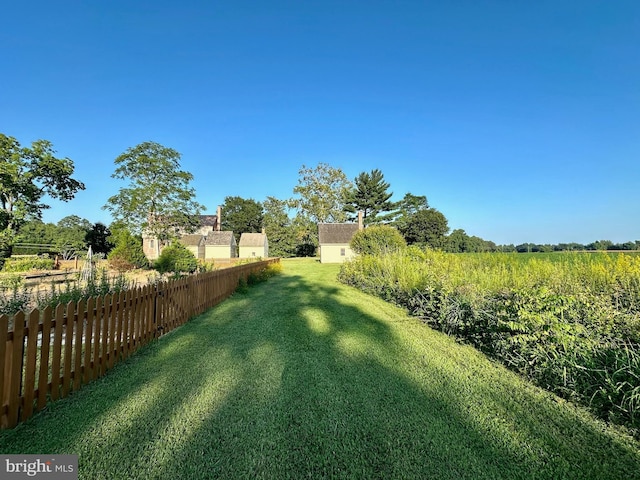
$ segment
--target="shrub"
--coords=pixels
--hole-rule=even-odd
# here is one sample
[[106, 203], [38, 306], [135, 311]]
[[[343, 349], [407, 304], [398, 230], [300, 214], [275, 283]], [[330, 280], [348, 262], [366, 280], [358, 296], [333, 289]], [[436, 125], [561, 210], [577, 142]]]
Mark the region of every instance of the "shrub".
[[198, 263], [196, 257], [182, 244], [178, 242], [174, 242], [173, 244], [163, 249], [161, 254], [153, 266], [158, 272], [163, 273], [170, 272], [179, 274], [184, 272], [189, 273], [193, 273], [198, 267]]
[[265, 281], [282, 272], [282, 265], [279, 263], [271, 263], [257, 271], [250, 272], [246, 279], [241, 277], [237, 289], [236, 287], [236, 292], [241, 293], [245, 293], [248, 291], [248, 287]]
[[116, 245], [107, 257], [111, 267], [121, 272], [137, 268], [146, 268], [150, 265], [145, 255], [142, 246], [142, 240], [134, 236], [127, 232], [122, 232], [118, 237]]
[[351, 241], [350, 246], [355, 252], [364, 255], [378, 255], [397, 251], [406, 246], [406, 242], [402, 236], [395, 228], [385, 225], [374, 225], [362, 230], [356, 232]]
[[3, 293], [0, 297], [0, 313], [9, 316], [13, 315], [19, 311], [27, 311], [29, 307], [31, 299], [31, 295], [29, 290], [23, 288], [19, 288], [17, 285], [12, 288], [10, 294]]
[[238, 284], [236, 288], [236, 293], [244, 294], [248, 292], [249, 288], [248, 287], [248, 282], [245, 278], [241, 277], [239, 278]]
[[10, 258], [6, 259], [3, 269], [6, 272], [24, 272], [32, 270], [53, 270], [55, 261], [53, 259], [37, 257], [26, 257], [24, 258]]

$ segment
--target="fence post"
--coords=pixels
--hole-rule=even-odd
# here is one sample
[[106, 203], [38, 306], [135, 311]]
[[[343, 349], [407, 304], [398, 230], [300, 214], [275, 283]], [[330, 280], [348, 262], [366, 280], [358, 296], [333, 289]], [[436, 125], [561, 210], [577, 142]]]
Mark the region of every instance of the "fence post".
[[5, 397], [9, 387], [9, 361], [10, 355], [8, 347], [8, 341], [9, 319], [5, 314], [0, 317], [0, 360], [2, 360], [4, 364], [0, 369], [0, 428], [6, 428], [7, 418], [4, 411], [8, 406], [8, 399]]
[[18, 312], [13, 319], [13, 336], [7, 343], [7, 349], [5, 359], [5, 395], [4, 402], [7, 406], [6, 427], [11, 428], [17, 425], [19, 417], [20, 397], [20, 393], [22, 386], [22, 378], [24, 351], [24, 330], [25, 316], [23, 312]]

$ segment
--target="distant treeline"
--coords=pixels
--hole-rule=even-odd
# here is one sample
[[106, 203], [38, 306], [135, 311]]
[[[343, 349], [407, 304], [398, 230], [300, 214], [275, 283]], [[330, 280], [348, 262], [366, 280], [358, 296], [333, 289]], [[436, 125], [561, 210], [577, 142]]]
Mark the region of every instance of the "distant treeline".
[[542, 252], [565, 251], [623, 251], [640, 250], [640, 240], [624, 242], [625, 243], [615, 243], [609, 240], [600, 240], [588, 244], [572, 243], [546, 244], [525, 243], [517, 245], [502, 245], [498, 247], [498, 251], [523, 253], [528, 252]]
[[467, 235], [465, 231], [461, 229], [456, 229], [444, 238], [441, 248], [442, 250], [453, 253], [478, 252], [517, 252], [521, 253], [534, 252], [582, 251], [621, 251], [640, 250], [640, 240], [632, 241], [621, 243], [614, 243], [609, 240], [599, 240], [588, 244], [572, 243], [546, 244], [523, 243], [518, 245], [511, 244], [505, 245], [498, 245], [491, 241], [485, 240], [479, 237]]

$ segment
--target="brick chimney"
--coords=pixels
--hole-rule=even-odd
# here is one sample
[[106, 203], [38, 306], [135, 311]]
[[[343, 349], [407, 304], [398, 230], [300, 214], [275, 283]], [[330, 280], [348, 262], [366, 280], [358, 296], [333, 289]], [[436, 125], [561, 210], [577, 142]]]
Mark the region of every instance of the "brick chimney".
[[362, 211], [358, 211], [357, 220], [358, 218], [358, 228], [359, 230], [363, 230], [364, 228], [363, 217], [363, 213]]
[[216, 229], [217, 231], [221, 231], [221, 223], [222, 219], [221, 214], [221, 206], [218, 206], [217, 209], [217, 222]]

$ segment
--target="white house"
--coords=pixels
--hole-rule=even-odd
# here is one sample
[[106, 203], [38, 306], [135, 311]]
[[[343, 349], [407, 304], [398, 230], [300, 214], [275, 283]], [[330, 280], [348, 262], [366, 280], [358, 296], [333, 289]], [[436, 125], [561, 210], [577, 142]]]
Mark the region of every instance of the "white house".
[[363, 228], [362, 212], [358, 212], [358, 223], [322, 223], [318, 224], [318, 229], [320, 249], [320, 257], [321, 263], [341, 263], [356, 256], [356, 253], [351, 249], [350, 244], [352, 238], [355, 233]]

